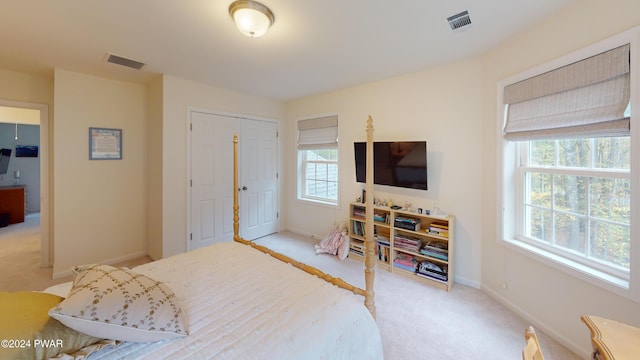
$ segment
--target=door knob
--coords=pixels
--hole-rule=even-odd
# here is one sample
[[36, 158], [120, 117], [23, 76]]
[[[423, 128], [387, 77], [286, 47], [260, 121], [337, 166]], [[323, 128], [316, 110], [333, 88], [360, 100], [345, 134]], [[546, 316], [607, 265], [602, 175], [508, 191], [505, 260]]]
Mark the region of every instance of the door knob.
[[243, 185], [242, 190], [247, 190], [248, 189], [245, 185], [244, 187]]

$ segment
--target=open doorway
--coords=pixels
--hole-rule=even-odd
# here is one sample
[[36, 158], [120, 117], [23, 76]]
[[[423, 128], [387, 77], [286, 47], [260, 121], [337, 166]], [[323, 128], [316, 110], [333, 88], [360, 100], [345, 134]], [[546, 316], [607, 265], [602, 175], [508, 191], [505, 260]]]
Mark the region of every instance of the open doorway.
[[40, 267], [51, 267], [53, 260], [53, 247], [51, 243], [50, 229], [49, 172], [49, 142], [48, 105], [4, 100], [0, 99], [0, 148], [12, 150], [6, 174], [0, 174], [0, 186], [10, 187], [18, 185], [25, 188], [25, 222], [34, 223], [34, 217], [38, 217], [40, 242]]

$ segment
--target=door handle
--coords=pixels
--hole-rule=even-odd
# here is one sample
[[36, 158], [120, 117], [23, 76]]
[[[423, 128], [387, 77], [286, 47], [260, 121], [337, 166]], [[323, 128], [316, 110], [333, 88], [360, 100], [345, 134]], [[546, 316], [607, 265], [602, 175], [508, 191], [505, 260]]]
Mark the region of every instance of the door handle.
[[243, 185], [242, 190], [247, 190], [248, 189], [245, 185], [244, 187]]

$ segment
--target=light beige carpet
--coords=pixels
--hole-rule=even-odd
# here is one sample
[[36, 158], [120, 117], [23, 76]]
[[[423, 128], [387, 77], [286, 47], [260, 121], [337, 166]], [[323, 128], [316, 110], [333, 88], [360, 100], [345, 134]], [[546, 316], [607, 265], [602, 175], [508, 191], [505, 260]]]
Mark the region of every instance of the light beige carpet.
[[[24, 223], [13, 224], [0, 229], [0, 291], [26, 291], [43, 290], [50, 286], [69, 281], [71, 277], [52, 279], [52, 268], [40, 268], [40, 218], [38, 213], [27, 215]], [[150, 261], [146, 256], [113, 265], [132, 267]]]
[[[524, 330], [528, 323], [496, 302], [479, 290], [458, 284], [454, 285], [451, 292], [442, 291], [383, 270], [378, 270], [375, 283], [377, 322], [381, 332], [386, 359], [491, 360], [521, 359], [521, 350], [524, 344]], [[25, 223], [0, 229], [0, 291], [21, 291], [42, 290], [55, 284], [70, 280], [70, 278], [51, 280], [51, 268], [40, 269], [39, 234], [39, 218], [31, 215]], [[363, 263], [352, 259], [341, 261], [334, 256], [314, 254], [313, 245], [319, 241], [285, 232], [260, 239], [256, 242], [343, 279], [364, 289]], [[572, 360], [580, 358], [544, 334], [538, 331], [545, 358], [549, 360]], [[132, 267], [150, 260], [147, 257], [116, 265]]]
[[[524, 330], [530, 324], [498, 303], [480, 290], [456, 283], [450, 292], [443, 291], [384, 270], [376, 271], [375, 290], [375, 300], [378, 324], [383, 342], [385, 358], [390, 359], [488, 360], [521, 359], [521, 352], [524, 345]], [[343, 279], [364, 289], [364, 263], [351, 259], [340, 261], [336, 256], [315, 254], [313, 246], [318, 241], [287, 232], [255, 240], [260, 244]], [[576, 360], [581, 358], [538, 330], [540, 340], [546, 360]]]

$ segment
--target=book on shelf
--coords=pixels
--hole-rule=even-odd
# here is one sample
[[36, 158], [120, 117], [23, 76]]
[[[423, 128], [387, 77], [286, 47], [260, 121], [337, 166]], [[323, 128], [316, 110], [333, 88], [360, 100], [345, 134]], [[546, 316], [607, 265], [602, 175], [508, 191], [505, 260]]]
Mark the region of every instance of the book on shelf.
[[352, 220], [352, 233], [358, 236], [365, 236], [365, 227], [366, 229], [365, 223], [360, 221], [354, 220]]
[[[378, 243], [375, 248], [375, 253], [380, 261], [388, 262], [390, 254], [390, 250], [389, 246], [385, 246]], [[349, 248], [349, 252], [355, 254], [359, 256], [364, 256], [366, 251], [366, 247], [365, 247], [364, 243], [359, 244], [351, 243]]]
[[349, 252], [360, 256], [364, 256], [365, 250], [364, 243], [360, 243], [350, 242], [349, 247]]
[[408, 271], [414, 273], [416, 272], [416, 267], [399, 263], [395, 261], [394, 262], [394, 267], [399, 268], [403, 270]]
[[374, 212], [373, 218], [374, 216], [374, 221], [377, 222], [388, 224], [390, 223], [390, 214], [388, 213], [376, 213]]
[[[374, 211], [373, 217], [375, 222], [384, 223], [390, 223], [390, 214], [385, 212], [376, 212]], [[365, 218], [366, 216], [366, 211], [364, 207], [354, 207], [352, 212], [352, 216], [354, 217], [361, 218]]]
[[387, 237], [383, 235], [377, 235], [376, 238], [377, 243], [382, 246], [390, 247], [390, 239]]
[[366, 211], [364, 207], [354, 207], [353, 210], [353, 216], [356, 217], [365, 217]]
[[429, 241], [421, 248], [419, 252], [423, 255], [429, 256], [435, 258], [446, 261], [448, 261], [448, 249], [447, 245], [441, 242], [435, 241]]
[[402, 235], [397, 233], [394, 237], [394, 247], [414, 252], [418, 252], [422, 245], [422, 239], [415, 237]]
[[448, 281], [448, 269], [447, 265], [438, 265], [432, 262], [426, 260], [419, 263], [416, 274], [425, 277], [434, 278], [443, 281]]
[[350, 248], [349, 251], [349, 253], [352, 253], [359, 256], [364, 256], [364, 252], [362, 252], [356, 249]]
[[447, 224], [439, 223], [431, 223], [428, 228], [428, 233], [431, 234], [440, 236], [444, 237], [448, 237], [449, 233], [449, 229]]
[[411, 255], [399, 252], [396, 256], [396, 259], [394, 259], [393, 264], [396, 267], [407, 271], [414, 272], [416, 271], [418, 265], [418, 261]]
[[421, 226], [421, 221], [422, 220], [418, 219], [399, 217], [399, 216], [394, 218], [394, 227], [407, 230], [416, 231], [420, 230]]
[[380, 243], [377, 247], [376, 252], [378, 256], [378, 259], [385, 262], [388, 262], [388, 260], [390, 252], [390, 248], [388, 246], [380, 245]]
[[443, 276], [436, 274], [426, 274], [418, 272], [416, 272], [416, 275], [422, 277], [430, 279], [435, 279], [443, 282], [447, 282], [448, 280], [447, 276]]

